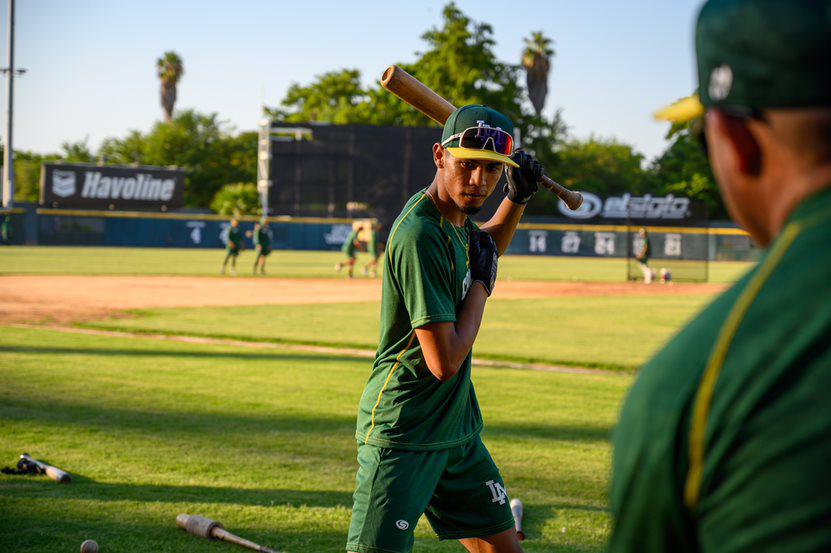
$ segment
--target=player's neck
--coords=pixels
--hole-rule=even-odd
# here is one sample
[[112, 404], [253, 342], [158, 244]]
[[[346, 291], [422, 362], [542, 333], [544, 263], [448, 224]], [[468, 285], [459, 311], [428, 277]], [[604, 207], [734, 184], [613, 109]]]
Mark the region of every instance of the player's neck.
[[449, 222], [455, 226], [460, 227], [464, 226], [465, 222], [467, 216], [459, 209], [449, 196], [443, 195], [435, 179], [426, 190], [427, 196], [434, 204], [442, 216]]

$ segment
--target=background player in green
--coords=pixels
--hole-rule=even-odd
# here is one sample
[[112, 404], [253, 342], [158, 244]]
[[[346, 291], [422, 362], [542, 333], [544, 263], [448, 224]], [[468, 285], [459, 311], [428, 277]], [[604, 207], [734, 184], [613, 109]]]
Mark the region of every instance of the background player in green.
[[379, 259], [383, 253], [383, 249], [379, 248], [378, 237], [381, 223], [373, 222], [370, 228], [369, 239], [367, 243], [367, 252], [370, 254], [371, 258], [370, 262], [363, 267], [363, 274], [368, 275], [373, 277], [377, 276], [377, 270]]
[[271, 251], [271, 235], [267, 220], [263, 220], [261, 224], [256, 224], [253, 233], [254, 242], [257, 253], [253, 268], [253, 274], [257, 274], [258, 265], [259, 265], [261, 274], [266, 275], [265, 266], [267, 257]]
[[[362, 553], [404, 553], [412, 550], [415, 525], [423, 513], [441, 539], [458, 539], [469, 552], [520, 552], [504, 482], [479, 436], [483, 421], [471, 380], [471, 352], [496, 275], [497, 256], [507, 249], [527, 202], [536, 191], [543, 167], [524, 152], [512, 153], [512, 123], [504, 115], [484, 106], [465, 106], [456, 110], [445, 124], [441, 142], [432, 147], [437, 173], [431, 185], [411, 198], [391, 228], [384, 259], [382, 290], [381, 337], [373, 367], [360, 402], [356, 433], [359, 465], [347, 551]], [[493, 217], [478, 230], [467, 215], [477, 213], [498, 183], [505, 165], [509, 165], [507, 195]]]
[[638, 236], [639, 240], [636, 247], [635, 257], [638, 262], [642, 272], [645, 284], [651, 284], [653, 277], [653, 271], [648, 265], [648, 263], [651, 251], [651, 245], [647, 230], [643, 227], [639, 228]]
[[228, 231], [226, 246], [226, 255], [222, 267], [221, 274], [225, 274], [226, 268], [229, 260], [231, 260], [231, 274], [236, 274], [236, 264], [237, 258], [242, 248], [243, 235], [237, 219], [232, 219]]
[[352, 229], [344, 242], [341, 250], [347, 258], [346, 260], [335, 265], [335, 271], [340, 272], [343, 268], [344, 264], [348, 269], [347, 275], [350, 279], [353, 278], [354, 266], [356, 262], [356, 250], [359, 244], [358, 238], [360, 226], [353, 225]]
[[827, 0], [711, 0], [700, 11], [696, 34], [699, 92], [659, 114], [677, 124], [702, 115], [710, 162], [731, 216], [761, 245], [770, 246], [758, 265], [728, 291], [712, 303], [642, 369], [626, 401], [615, 434], [611, 502], [614, 521], [610, 547], [611, 551], [831, 551], [831, 412], [828, 408], [828, 391], [831, 387], [831, 226], [831, 71], [827, 68], [831, 41], [831, 3]]

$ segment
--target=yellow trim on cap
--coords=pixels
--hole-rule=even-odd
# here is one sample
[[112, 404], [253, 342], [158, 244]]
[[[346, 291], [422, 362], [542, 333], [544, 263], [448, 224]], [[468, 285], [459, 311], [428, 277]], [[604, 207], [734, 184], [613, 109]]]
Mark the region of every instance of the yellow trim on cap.
[[462, 159], [467, 159], [488, 160], [500, 162], [515, 168], [520, 166], [509, 157], [489, 150], [481, 150], [457, 147], [452, 148], [447, 148], [447, 151], [454, 157]]
[[687, 97], [661, 109], [654, 113], [655, 119], [669, 121], [673, 123], [681, 123], [688, 122], [705, 114], [705, 108], [701, 103], [697, 94]]

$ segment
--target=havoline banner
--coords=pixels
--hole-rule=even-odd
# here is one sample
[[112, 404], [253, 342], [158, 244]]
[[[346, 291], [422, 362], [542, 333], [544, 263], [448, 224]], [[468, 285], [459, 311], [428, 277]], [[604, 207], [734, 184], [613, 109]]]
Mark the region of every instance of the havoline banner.
[[165, 211], [182, 208], [185, 176], [183, 170], [149, 166], [101, 166], [95, 165], [46, 163], [42, 167], [40, 189], [40, 204], [45, 207], [60, 208], [75, 208], [99, 210], [132, 210]]

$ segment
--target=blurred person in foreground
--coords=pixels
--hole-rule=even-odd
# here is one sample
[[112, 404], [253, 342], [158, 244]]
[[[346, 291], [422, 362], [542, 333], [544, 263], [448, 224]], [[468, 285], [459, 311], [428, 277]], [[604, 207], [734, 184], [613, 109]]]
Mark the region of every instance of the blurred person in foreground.
[[831, 171], [831, 1], [711, 0], [704, 5], [698, 17], [696, 36], [699, 93], [658, 113], [658, 117], [679, 124], [698, 119], [712, 167], [731, 217], [767, 250], [758, 265], [702, 312], [641, 370], [625, 403], [615, 435], [611, 503], [613, 518], [610, 551], [831, 551], [831, 411], [826, 407], [831, 380]]

